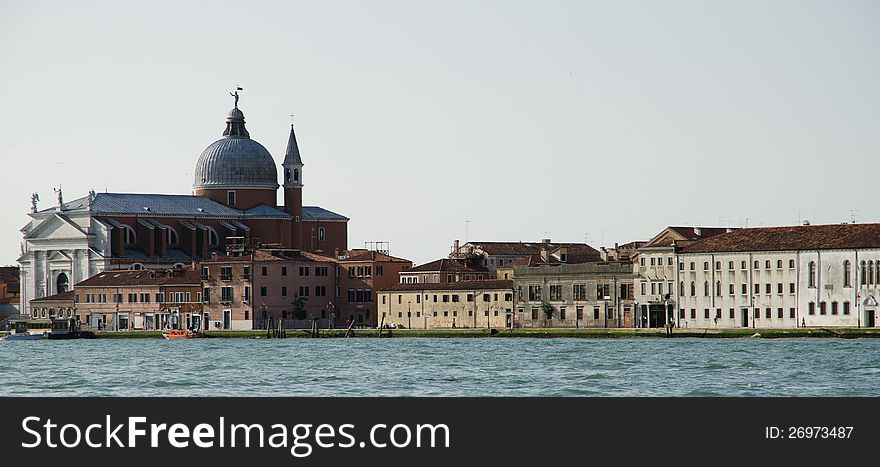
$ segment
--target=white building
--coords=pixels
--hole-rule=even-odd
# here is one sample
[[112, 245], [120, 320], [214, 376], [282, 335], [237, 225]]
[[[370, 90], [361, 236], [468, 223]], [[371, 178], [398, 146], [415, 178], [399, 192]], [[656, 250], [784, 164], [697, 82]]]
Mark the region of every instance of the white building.
[[715, 328], [749, 327], [754, 328], [836, 327], [876, 327], [878, 303], [880, 299], [880, 224], [837, 224], [741, 229], [675, 247], [676, 287], [674, 299], [678, 327]]

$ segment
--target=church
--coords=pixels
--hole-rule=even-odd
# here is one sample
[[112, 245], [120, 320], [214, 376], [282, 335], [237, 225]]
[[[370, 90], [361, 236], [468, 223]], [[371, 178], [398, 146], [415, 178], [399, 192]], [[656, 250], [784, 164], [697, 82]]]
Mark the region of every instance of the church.
[[[23, 237], [20, 258], [20, 313], [29, 314], [29, 301], [70, 290], [74, 284], [109, 269], [162, 269], [186, 266], [216, 254], [225, 255], [229, 243], [276, 246], [332, 255], [347, 248], [347, 217], [317, 206], [302, 206], [303, 165], [292, 124], [282, 166], [282, 182], [279, 186], [276, 162], [268, 150], [250, 136], [245, 126], [245, 115], [238, 107], [238, 95], [236, 91], [235, 104], [226, 117], [226, 126], [221, 138], [207, 146], [196, 162], [192, 195], [185, 195], [88, 192], [87, 196], [66, 202], [58, 188], [56, 206], [39, 210], [36, 193], [32, 197], [30, 220], [21, 230]], [[283, 206], [277, 206], [277, 191], [283, 189]]]

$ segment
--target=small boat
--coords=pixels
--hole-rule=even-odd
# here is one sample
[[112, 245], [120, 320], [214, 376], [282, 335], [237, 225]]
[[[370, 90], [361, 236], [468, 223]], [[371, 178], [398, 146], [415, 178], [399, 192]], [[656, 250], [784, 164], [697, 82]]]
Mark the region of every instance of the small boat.
[[206, 337], [204, 333], [200, 331], [184, 330], [172, 330], [161, 333], [165, 339], [180, 339], [197, 338], [201, 338]]
[[2, 337], [2, 340], [7, 341], [20, 341], [41, 340], [44, 338], [44, 334], [33, 334], [25, 332], [20, 333], [11, 333], [6, 335]]

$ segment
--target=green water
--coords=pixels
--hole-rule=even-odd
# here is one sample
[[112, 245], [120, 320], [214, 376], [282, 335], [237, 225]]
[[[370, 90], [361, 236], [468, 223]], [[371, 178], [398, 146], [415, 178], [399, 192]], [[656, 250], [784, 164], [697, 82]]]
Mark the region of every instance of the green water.
[[880, 385], [880, 339], [462, 339], [201, 339], [170, 341], [151, 339], [7, 342], [0, 340], [0, 380], [5, 394], [27, 396], [705, 396], [877, 396]]

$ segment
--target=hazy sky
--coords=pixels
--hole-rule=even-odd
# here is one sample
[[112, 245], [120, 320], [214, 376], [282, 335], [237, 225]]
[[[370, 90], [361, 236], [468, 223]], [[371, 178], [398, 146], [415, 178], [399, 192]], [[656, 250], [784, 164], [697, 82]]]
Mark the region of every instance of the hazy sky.
[[240, 102], [251, 136], [268, 148], [280, 165], [293, 112], [303, 161], [304, 201], [350, 216], [349, 245], [356, 248], [366, 241], [390, 241], [391, 253], [420, 263], [447, 255], [453, 239], [469, 240], [585, 241], [597, 246], [647, 239], [669, 224], [782, 225], [808, 219], [814, 223], [860, 222], [880, 221], [880, 1], [743, 1], [317, 2], [89, 2], [0, 1], [0, 158], [2, 162], [0, 264], [15, 263], [32, 191], [40, 193], [42, 209], [55, 203], [52, 187], [61, 184], [67, 201], [93, 190], [118, 192], [192, 193], [194, 163], [203, 149], [221, 135], [235, 84], [245, 87]]

